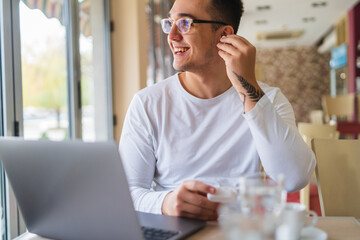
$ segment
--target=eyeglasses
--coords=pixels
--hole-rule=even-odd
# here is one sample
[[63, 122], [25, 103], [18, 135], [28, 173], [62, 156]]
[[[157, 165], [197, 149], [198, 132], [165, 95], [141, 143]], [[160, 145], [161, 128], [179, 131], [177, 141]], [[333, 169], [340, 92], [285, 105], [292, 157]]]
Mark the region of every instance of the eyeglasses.
[[167, 34], [170, 33], [172, 27], [174, 23], [174, 21], [176, 25], [179, 30], [182, 34], [188, 33], [193, 23], [211, 23], [225, 25], [229, 25], [223, 22], [203, 20], [186, 18], [182, 18], [175, 21], [170, 19], [168, 18], [161, 20], [161, 24], [163, 32]]

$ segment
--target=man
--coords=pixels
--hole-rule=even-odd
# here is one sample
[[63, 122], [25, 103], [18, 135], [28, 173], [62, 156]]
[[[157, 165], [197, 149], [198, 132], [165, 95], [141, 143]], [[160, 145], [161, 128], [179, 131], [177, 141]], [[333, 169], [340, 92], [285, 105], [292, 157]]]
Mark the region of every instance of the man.
[[312, 152], [303, 141], [296, 128], [294, 114], [291, 106], [280, 90], [255, 81], [255, 65], [256, 49], [243, 37], [236, 35], [242, 12], [242, 4], [240, 0], [176, 0], [169, 14], [169, 18], [162, 21], [163, 31], [168, 34], [168, 42], [174, 56], [173, 67], [181, 72], [155, 85], [142, 90], [133, 97], [125, 120], [119, 150], [126, 171], [135, 208], [140, 211], [210, 220], [217, 219], [217, 204], [209, 201], [206, 197], [206, 193], [215, 193], [216, 188], [195, 179], [236, 177], [260, 171], [259, 158], [268, 176], [275, 177], [281, 173], [285, 175], [285, 188], [289, 191], [299, 190], [306, 185], [315, 167], [315, 159]]

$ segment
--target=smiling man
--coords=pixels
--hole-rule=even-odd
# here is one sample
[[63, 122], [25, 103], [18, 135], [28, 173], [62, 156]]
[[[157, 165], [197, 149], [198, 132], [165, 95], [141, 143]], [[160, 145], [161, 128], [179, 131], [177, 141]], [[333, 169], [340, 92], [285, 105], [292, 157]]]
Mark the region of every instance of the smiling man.
[[255, 80], [255, 67], [256, 49], [243, 37], [236, 35], [243, 9], [241, 0], [176, 0], [167, 18], [161, 21], [163, 31], [168, 34], [168, 42], [174, 57], [173, 67], [180, 72], [169, 78], [155, 85], [142, 90], [134, 96], [125, 119], [119, 150], [126, 171], [131, 192], [136, 210], [155, 213], [209, 220], [217, 219], [217, 204], [209, 201], [206, 197], [206, 193], [215, 193], [216, 189], [198, 179], [237, 177], [248, 174], [259, 172], [261, 164], [269, 176], [274, 177], [281, 173], [285, 175], [285, 188], [289, 191], [295, 191], [306, 185], [315, 167], [315, 159], [312, 152], [303, 141], [296, 128], [294, 115], [291, 105], [278, 88], [271, 87]]

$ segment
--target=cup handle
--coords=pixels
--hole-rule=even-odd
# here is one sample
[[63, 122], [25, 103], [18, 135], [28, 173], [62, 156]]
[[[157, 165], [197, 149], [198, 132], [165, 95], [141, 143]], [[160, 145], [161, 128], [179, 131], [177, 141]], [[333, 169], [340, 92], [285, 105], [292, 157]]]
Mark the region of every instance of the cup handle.
[[314, 227], [318, 220], [318, 216], [317, 213], [311, 210], [307, 211], [307, 216], [311, 216], [313, 217], [311, 222], [307, 224], [304, 225], [304, 227]]

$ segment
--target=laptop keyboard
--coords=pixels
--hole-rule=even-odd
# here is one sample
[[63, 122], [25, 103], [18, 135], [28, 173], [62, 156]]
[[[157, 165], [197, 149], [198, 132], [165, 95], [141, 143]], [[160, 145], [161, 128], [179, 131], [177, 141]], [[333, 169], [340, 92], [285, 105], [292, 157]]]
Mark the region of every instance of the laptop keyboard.
[[174, 236], [178, 234], [179, 232], [165, 230], [161, 229], [145, 227], [142, 227], [143, 234], [146, 240], [164, 240], [169, 239]]

